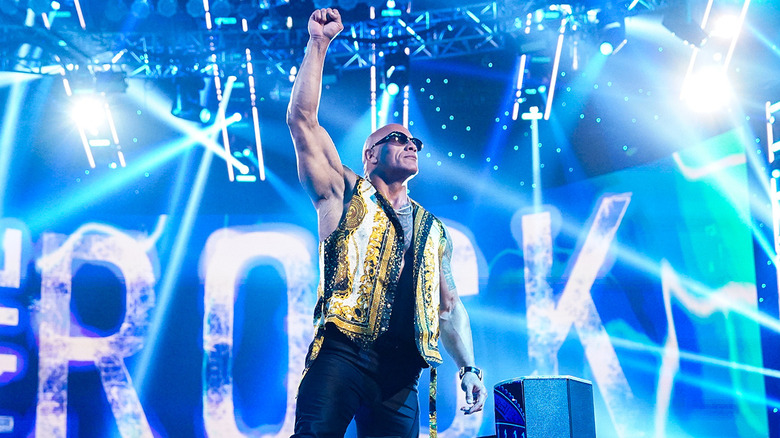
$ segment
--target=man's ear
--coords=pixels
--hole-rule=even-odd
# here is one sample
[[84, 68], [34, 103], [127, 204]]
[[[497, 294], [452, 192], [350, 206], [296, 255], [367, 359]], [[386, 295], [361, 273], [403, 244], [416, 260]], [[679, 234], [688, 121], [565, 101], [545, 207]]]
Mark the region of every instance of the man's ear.
[[379, 161], [378, 160], [374, 152], [374, 147], [366, 149], [365, 153], [366, 161], [371, 163], [375, 163]]

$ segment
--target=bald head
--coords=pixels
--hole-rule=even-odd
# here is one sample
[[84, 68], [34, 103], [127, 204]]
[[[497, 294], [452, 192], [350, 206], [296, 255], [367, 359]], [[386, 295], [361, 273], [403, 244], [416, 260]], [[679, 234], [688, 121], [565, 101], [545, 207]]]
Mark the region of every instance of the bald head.
[[364, 144], [362, 152], [362, 160], [364, 167], [364, 175], [368, 177], [370, 173], [374, 168], [376, 163], [368, 158], [372, 156], [369, 152], [376, 143], [390, 133], [394, 131], [402, 132], [410, 137], [412, 136], [409, 130], [401, 124], [392, 123], [381, 127], [368, 136]]

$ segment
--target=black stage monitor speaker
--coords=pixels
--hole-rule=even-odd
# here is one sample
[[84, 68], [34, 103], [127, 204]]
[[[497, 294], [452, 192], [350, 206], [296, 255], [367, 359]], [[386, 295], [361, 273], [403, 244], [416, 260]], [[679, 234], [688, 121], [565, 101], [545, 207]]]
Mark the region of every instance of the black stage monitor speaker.
[[532, 376], [507, 380], [496, 384], [494, 388], [496, 433], [498, 438], [596, 438], [592, 386], [589, 381], [569, 376]]

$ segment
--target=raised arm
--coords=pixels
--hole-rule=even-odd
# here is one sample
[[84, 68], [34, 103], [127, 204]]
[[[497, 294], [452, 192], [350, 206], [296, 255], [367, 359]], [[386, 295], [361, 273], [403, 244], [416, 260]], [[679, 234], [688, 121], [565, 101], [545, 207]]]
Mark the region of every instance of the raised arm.
[[354, 174], [343, 166], [333, 141], [325, 129], [319, 124], [318, 117], [324, 63], [329, 44], [343, 28], [340, 15], [336, 9], [327, 8], [315, 10], [308, 20], [309, 39], [305, 54], [293, 87], [287, 113], [287, 123], [291, 133], [296, 153], [299, 178], [300, 182], [315, 204], [320, 221], [320, 237], [323, 238], [335, 228], [341, 215], [345, 190], [345, 177], [347, 182], [354, 181]]
[[[441, 338], [443, 345], [458, 367], [476, 367], [475, 362], [472, 337], [469, 318], [465, 308], [458, 295], [451, 270], [452, 242], [448, 235], [445, 252], [442, 259], [440, 277], [440, 310], [439, 314]], [[465, 372], [461, 380], [461, 386], [466, 396], [467, 407], [462, 408], [467, 415], [482, 410], [487, 397], [487, 391], [479, 375], [473, 372]]]

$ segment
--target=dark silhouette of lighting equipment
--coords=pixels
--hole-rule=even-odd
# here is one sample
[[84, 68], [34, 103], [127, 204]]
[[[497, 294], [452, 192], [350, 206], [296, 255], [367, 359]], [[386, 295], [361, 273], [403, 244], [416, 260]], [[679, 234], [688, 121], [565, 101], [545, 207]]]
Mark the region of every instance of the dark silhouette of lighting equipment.
[[231, 15], [232, 9], [230, 2], [227, 0], [215, 0], [210, 7], [210, 11], [213, 17], [228, 17]]
[[385, 67], [386, 91], [392, 96], [397, 95], [403, 88], [409, 84], [409, 55], [400, 50], [394, 50], [384, 55]]
[[150, 15], [151, 11], [151, 5], [148, 0], [134, 0], [130, 8], [130, 11], [133, 16], [139, 19], [145, 19]]
[[601, 42], [598, 50], [605, 56], [611, 55], [616, 53], [625, 45], [626, 41], [625, 19], [616, 15], [613, 11], [605, 10], [598, 13], [598, 32]]
[[160, 15], [164, 17], [169, 18], [175, 15], [178, 11], [178, 5], [176, 0], [159, 0], [157, 3], [157, 11]]
[[665, 13], [662, 21], [662, 25], [679, 38], [685, 42], [699, 48], [703, 46], [708, 37], [707, 33], [702, 29], [700, 25], [694, 22], [691, 15], [691, 9], [688, 0], [676, 0], [669, 3], [669, 7]]
[[704, 45], [708, 36], [701, 27], [697, 24], [678, 17], [666, 15], [662, 22], [663, 26], [679, 38], [685, 42], [700, 48]]
[[186, 10], [188, 14], [194, 18], [203, 18], [205, 14], [204, 4], [202, 0], [189, 0], [186, 4]]
[[202, 76], [192, 73], [185, 73], [174, 78], [176, 94], [171, 114], [179, 118], [192, 121], [199, 121], [205, 123], [210, 119], [210, 114], [206, 108], [201, 104], [201, 92], [205, 87], [205, 82]]

